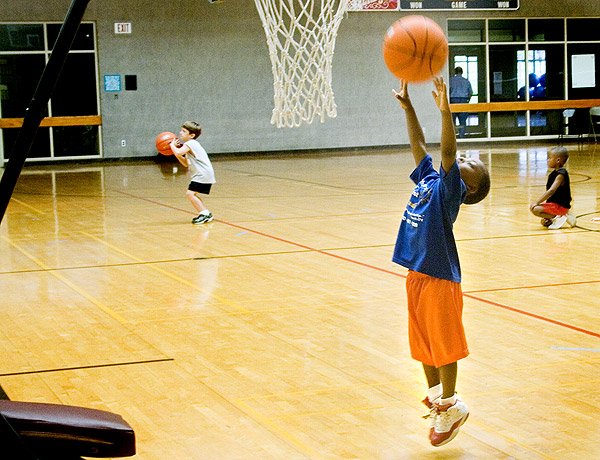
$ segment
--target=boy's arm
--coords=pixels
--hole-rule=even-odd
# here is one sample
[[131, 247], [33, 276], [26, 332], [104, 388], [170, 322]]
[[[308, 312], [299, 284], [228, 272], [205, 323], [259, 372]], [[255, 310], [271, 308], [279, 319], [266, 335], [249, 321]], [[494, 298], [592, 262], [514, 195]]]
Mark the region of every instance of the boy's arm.
[[405, 110], [407, 127], [411, 149], [417, 167], [427, 154], [424, 135], [413, 106], [408, 94], [406, 81], [400, 80], [400, 92], [393, 91], [395, 96], [400, 102], [401, 107]]
[[441, 121], [442, 125], [441, 136], [441, 145], [442, 167], [447, 174], [456, 161], [456, 153], [457, 149], [456, 140], [455, 129], [451, 111], [449, 105], [446, 85], [441, 77], [434, 77], [434, 84], [437, 90], [432, 92], [434, 99], [441, 113]]
[[178, 141], [179, 140], [175, 139], [171, 142], [170, 146], [173, 153], [181, 164], [186, 167], [189, 167], [189, 161], [186, 157], [186, 153], [189, 152], [191, 153], [189, 146], [185, 145], [178, 147]]
[[558, 174], [550, 188], [535, 202], [530, 205], [530, 209], [543, 203], [547, 201], [547, 199], [554, 195], [557, 190], [564, 182], [564, 177], [562, 174]]

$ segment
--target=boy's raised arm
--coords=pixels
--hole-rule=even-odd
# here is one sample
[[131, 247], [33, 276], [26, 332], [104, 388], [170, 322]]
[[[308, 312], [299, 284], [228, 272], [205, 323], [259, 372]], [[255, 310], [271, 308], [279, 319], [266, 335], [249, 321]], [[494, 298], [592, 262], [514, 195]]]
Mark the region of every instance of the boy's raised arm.
[[456, 153], [457, 149], [455, 129], [449, 105], [446, 85], [441, 77], [434, 77], [434, 83], [436, 90], [431, 92], [441, 113], [442, 130], [441, 131], [441, 147], [442, 167], [445, 172], [449, 172], [456, 159]]
[[393, 91], [395, 97], [399, 100], [401, 107], [405, 110], [407, 127], [411, 149], [416, 165], [419, 165], [422, 159], [427, 155], [425, 139], [422, 129], [411, 101], [408, 94], [406, 81], [400, 80], [400, 92]]

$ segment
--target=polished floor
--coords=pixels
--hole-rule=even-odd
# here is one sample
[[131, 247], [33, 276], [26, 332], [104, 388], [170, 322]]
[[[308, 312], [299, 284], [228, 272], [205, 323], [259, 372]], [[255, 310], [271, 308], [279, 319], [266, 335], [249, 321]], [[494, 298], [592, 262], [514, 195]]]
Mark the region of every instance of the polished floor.
[[[29, 165], [24, 169], [0, 229], [0, 288], [2, 299], [0, 385], [10, 399], [76, 405], [120, 413], [135, 428], [139, 460], [360, 460], [443, 459], [595, 460], [600, 457], [600, 146], [568, 146], [577, 227], [554, 230], [543, 228], [527, 207], [545, 190], [547, 146], [462, 149], [461, 154], [478, 156], [491, 168], [492, 192], [483, 203], [462, 208], [455, 229], [463, 269], [464, 315], [471, 356], [460, 362], [458, 391], [473, 413], [455, 440], [440, 449], [429, 446], [422, 399], [426, 388], [420, 365], [410, 359], [407, 347], [404, 269], [390, 262], [397, 227], [412, 187], [408, 176], [414, 165], [408, 151], [213, 158], [218, 182], [206, 201], [216, 220], [200, 227], [189, 223], [194, 214], [184, 194], [189, 178], [176, 163], [159, 162]], [[437, 166], [440, 154], [431, 149]]]

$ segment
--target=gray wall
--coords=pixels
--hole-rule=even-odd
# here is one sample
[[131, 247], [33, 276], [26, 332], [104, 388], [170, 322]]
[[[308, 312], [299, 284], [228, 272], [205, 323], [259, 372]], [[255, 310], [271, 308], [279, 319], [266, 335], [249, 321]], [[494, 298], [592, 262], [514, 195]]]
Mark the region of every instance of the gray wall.
[[[206, 0], [181, 1], [177, 0], [91, 0], [84, 19], [97, 22], [99, 78], [106, 74], [138, 75], [138, 90], [101, 94], [104, 157], [137, 157], [154, 155], [154, 138], [161, 130], [178, 132], [181, 122], [194, 119], [203, 125], [203, 134], [200, 140], [210, 154], [217, 153], [345, 148], [408, 144], [402, 113], [390, 91], [397, 84], [383, 64], [381, 50], [382, 38], [389, 25], [401, 16], [400, 12], [349, 13], [340, 26], [333, 64], [333, 88], [338, 111], [338, 117], [295, 128], [278, 128], [270, 124], [273, 101], [273, 84], [270, 61], [263, 28], [252, 0], [226, 0], [222, 3], [211, 4]], [[446, 29], [446, 18], [501, 17], [531, 17], [600, 16], [600, 2], [585, 0], [521, 0], [521, 9], [513, 12], [429, 12], [425, 13]], [[63, 21], [71, 0], [4, 0], [0, 13], [0, 21]], [[439, 142], [439, 115], [431, 99], [431, 86], [427, 84], [412, 88], [411, 95], [417, 107], [428, 142]], [[114, 22], [132, 22], [132, 35], [114, 35]], [[127, 147], [119, 146], [122, 139], [127, 141]]]

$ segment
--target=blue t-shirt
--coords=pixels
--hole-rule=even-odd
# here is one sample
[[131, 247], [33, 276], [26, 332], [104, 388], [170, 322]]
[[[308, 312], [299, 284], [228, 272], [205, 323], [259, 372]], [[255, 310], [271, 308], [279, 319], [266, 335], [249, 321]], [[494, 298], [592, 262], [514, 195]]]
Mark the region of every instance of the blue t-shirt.
[[406, 207], [399, 230], [392, 261], [412, 270], [431, 276], [456, 282], [461, 282], [461, 273], [459, 260], [453, 233], [453, 224], [456, 220], [460, 207], [466, 196], [466, 187], [460, 176], [460, 171], [456, 161], [447, 174], [441, 166], [439, 172], [434, 169], [431, 156], [427, 154], [409, 177], [417, 184]]

